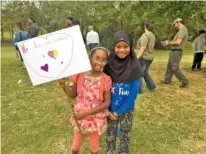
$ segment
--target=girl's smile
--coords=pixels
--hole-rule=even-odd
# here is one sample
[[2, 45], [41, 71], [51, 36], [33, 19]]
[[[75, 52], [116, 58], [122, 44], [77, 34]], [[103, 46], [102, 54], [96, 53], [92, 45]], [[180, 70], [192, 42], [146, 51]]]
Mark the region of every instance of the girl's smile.
[[127, 43], [123, 41], [119, 41], [115, 46], [115, 51], [116, 55], [120, 58], [124, 58], [128, 56], [130, 52], [130, 47], [128, 43], [127, 45]]
[[107, 61], [108, 56], [106, 52], [105, 51], [101, 49], [97, 49], [90, 59], [92, 68], [92, 70], [99, 72], [102, 71], [103, 68]]

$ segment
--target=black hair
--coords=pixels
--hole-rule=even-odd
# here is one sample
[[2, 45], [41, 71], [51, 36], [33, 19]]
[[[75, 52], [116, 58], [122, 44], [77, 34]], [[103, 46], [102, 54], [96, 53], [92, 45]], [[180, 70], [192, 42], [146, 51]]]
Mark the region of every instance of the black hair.
[[79, 25], [80, 27], [80, 20], [78, 19], [73, 19], [72, 22], [72, 26], [74, 26]]
[[68, 17], [67, 19], [71, 20], [72, 22], [73, 18], [74, 17]]
[[29, 17], [29, 20], [30, 18], [33, 22], [34, 23], [35, 23], [35, 19], [34, 21], [33, 17]]
[[179, 22], [183, 24], [184, 24], [184, 21], [177, 21]]
[[105, 52], [106, 52], [108, 58], [109, 54], [108, 50], [103, 47], [99, 46], [96, 47], [94, 47], [91, 51], [89, 55], [91, 56], [89, 57], [93, 57], [93, 56], [96, 52], [98, 49], [103, 50]]
[[199, 33], [199, 35], [206, 33], [206, 31], [204, 30], [200, 30]]
[[152, 33], [154, 30], [154, 22], [152, 21], [147, 20], [143, 22], [142, 25], [143, 31], [146, 26], [147, 30], [151, 31]]
[[154, 24], [152, 23], [145, 25], [148, 30], [152, 32], [154, 31]]

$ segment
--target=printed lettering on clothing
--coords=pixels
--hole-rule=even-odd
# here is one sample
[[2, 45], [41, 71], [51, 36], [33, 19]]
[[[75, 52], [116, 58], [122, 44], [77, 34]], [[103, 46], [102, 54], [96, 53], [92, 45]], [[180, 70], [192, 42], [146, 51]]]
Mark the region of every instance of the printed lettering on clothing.
[[[128, 90], [124, 90], [124, 88], [118, 88], [118, 95], [127, 96], [129, 95], [129, 91]], [[115, 94], [115, 88], [114, 86], [111, 90], [112, 93]]]
[[124, 91], [123, 88], [120, 88], [119, 91], [119, 95], [124, 95], [128, 96], [129, 95], [129, 91]]
[[115, 90], [114, 92], [115, 88], [116, 87], [112, 87], [111, 91], [114, 95], [115, 94]]

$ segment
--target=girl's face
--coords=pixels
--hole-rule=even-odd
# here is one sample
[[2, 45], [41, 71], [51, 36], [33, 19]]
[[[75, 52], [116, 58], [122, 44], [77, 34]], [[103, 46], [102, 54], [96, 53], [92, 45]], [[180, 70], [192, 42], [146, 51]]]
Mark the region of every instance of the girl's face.
[[103, 68], [107, 61], [108, 57], [108, 56], [107, 52], [101, 49], [95, 49], [97, 50], [93, 52], [95, 52], [92, 56], [91, 54], [90, 61], [92, 68], [92, 70], [95, 71], [99, 72], [103, 70]]
[[130, 52], [130, 47], [128, 43], [127, 45], [127, 43], [123, 41], [119, 41], [115, 46], [115, 53], [118, 57], [123, 59], [124, 58], [128, 56]]

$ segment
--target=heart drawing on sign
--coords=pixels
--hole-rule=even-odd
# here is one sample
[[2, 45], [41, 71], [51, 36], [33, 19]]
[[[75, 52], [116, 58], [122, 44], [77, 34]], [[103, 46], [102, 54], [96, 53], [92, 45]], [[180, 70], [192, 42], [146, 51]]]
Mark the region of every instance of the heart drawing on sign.
[[50, 56], [52, 58], [56, 59], [58, 55], [58, 51], [56, 50], [52, 50], [54, 51], [48, 51], [48, 56]]
[[46, 65], [40, 67], [42, 70], [48, 72], [48, 64], [44, 64]]

